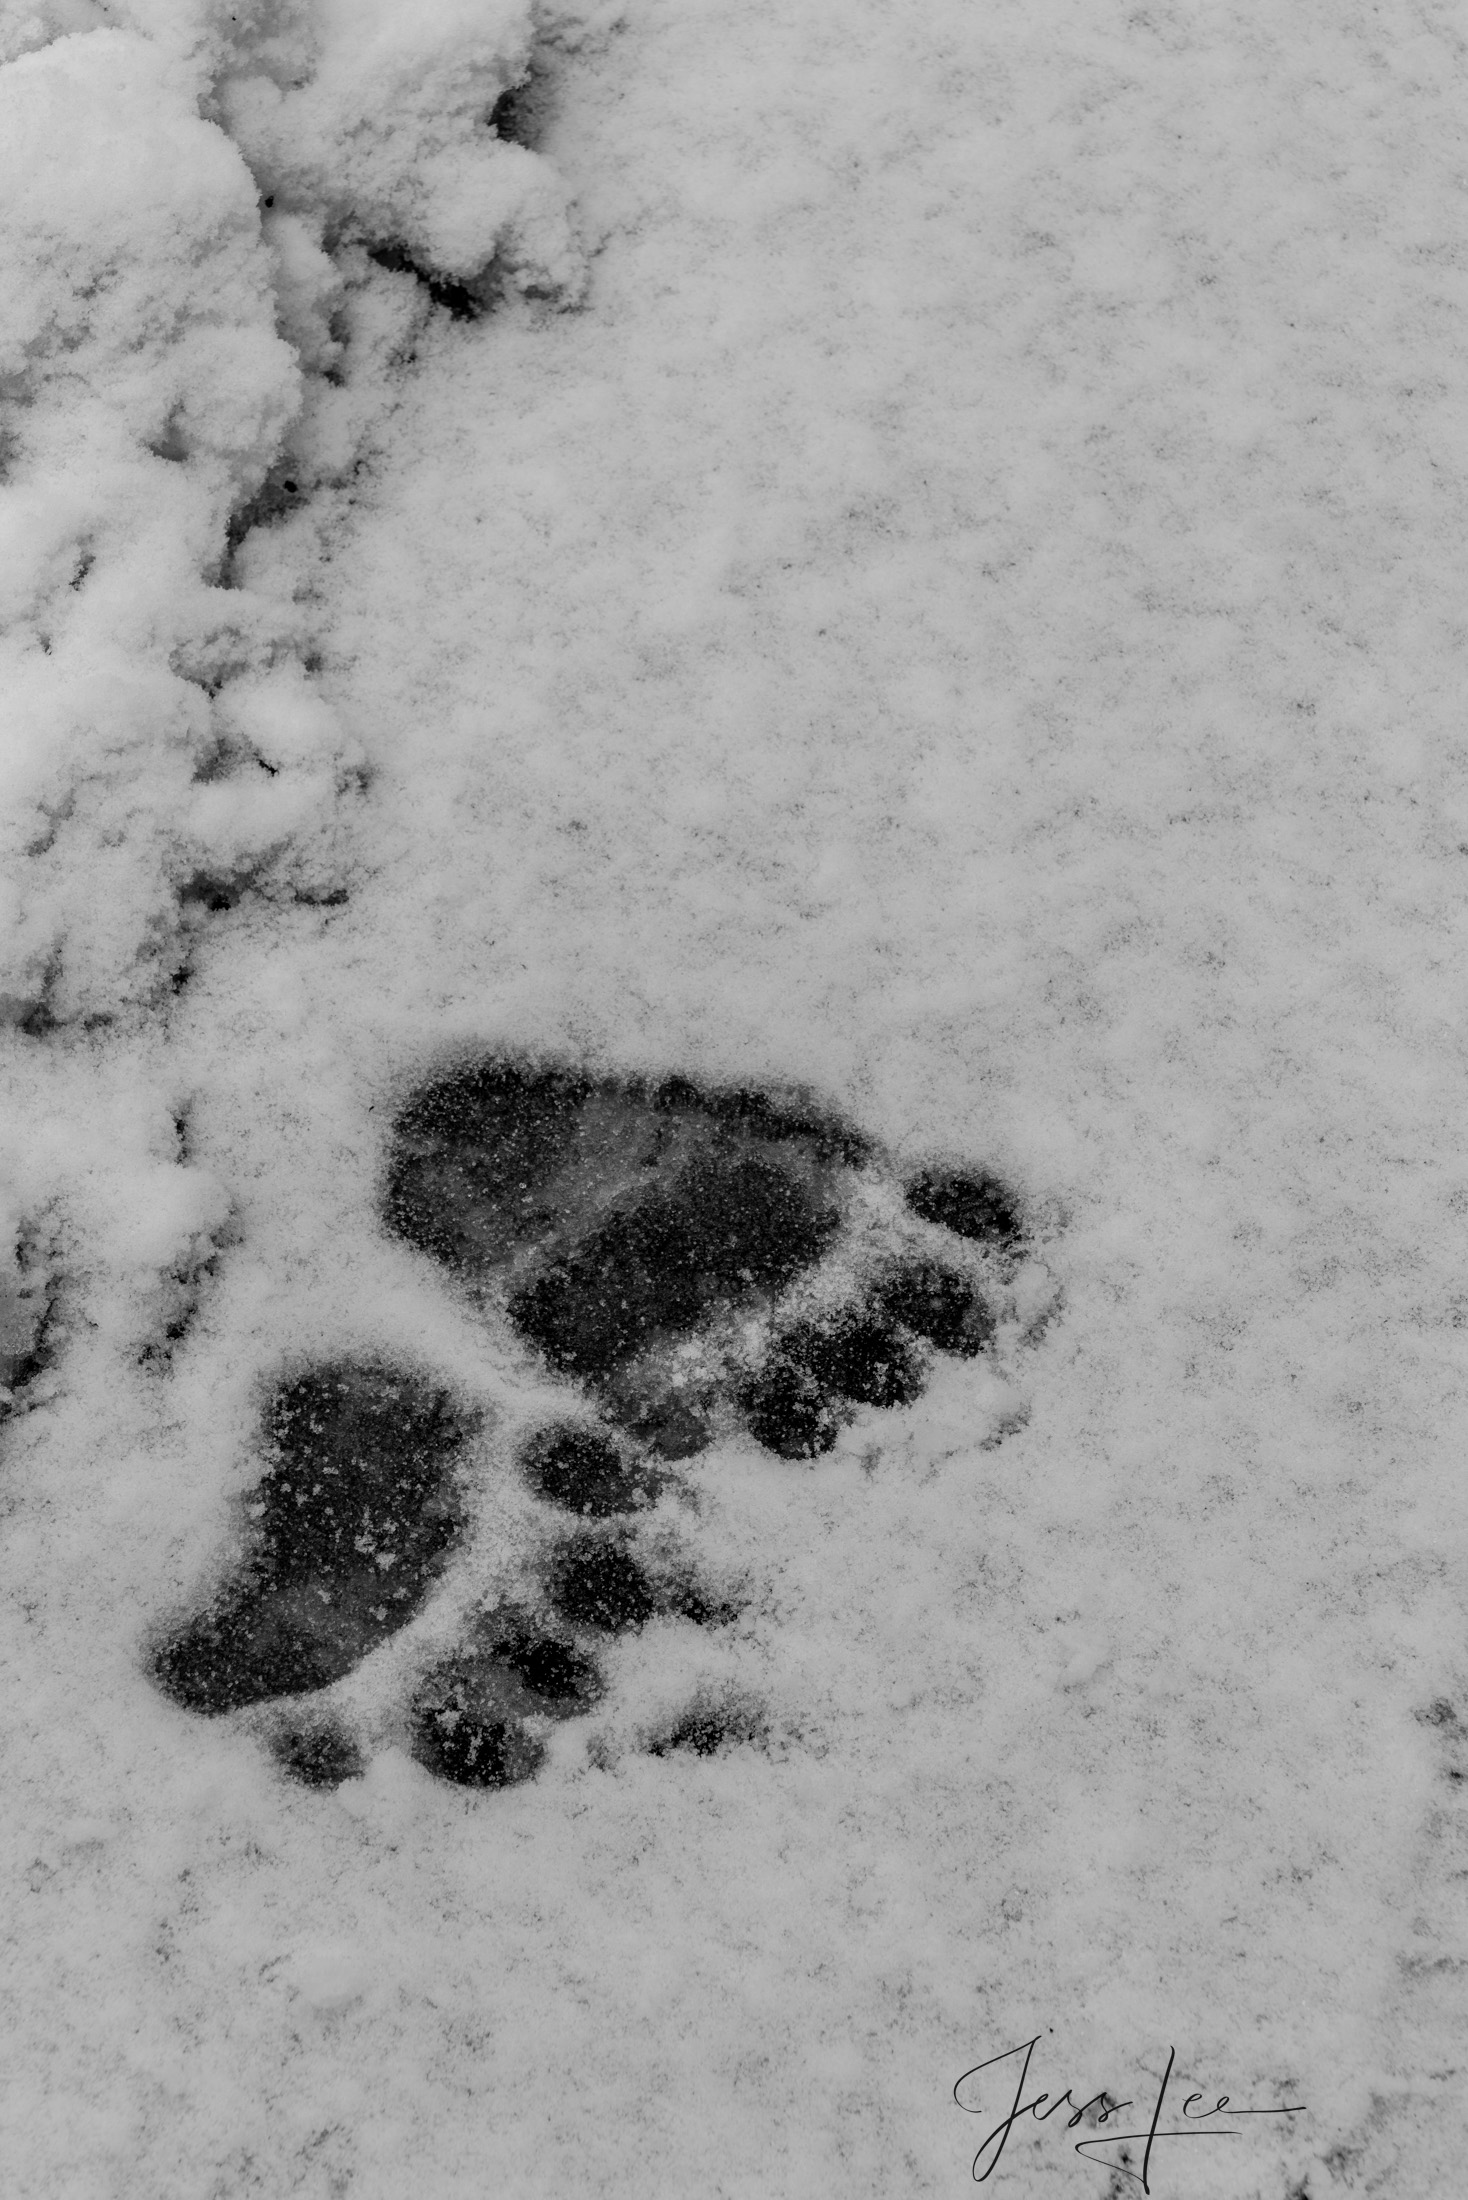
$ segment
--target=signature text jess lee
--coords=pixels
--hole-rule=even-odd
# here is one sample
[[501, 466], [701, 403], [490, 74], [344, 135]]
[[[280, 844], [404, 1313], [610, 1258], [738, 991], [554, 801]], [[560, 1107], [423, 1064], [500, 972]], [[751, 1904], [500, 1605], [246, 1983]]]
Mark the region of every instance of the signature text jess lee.
[[[1196, 2090], [1184, 2098], [1180, 2112], [1182, 2128], [1163, 2129], [1160, 2122], [1175, 2060], [1175, 2049], [1170, 2048], [1147, 2130], [1115, 2133], [1075, 2143], [1075, 2151], [1090, 2160], [1105, 2161], [1098, 2149], [1112, 2148], [1120, 2155], [1105, 2164], [1140, 2183], [1144, 2194], [1151, 2194], [1150, 2174], [1153, 2151], [1159, 2141], [1187, 2138], [1221, 2139], [1240, 2135], [1231, 2125], [1207, 2127], [1216, 2117], [1291, 2116], [1305, 2112], [1303, 2104], [1250, 2108], [1234, 2107], [1227, 2094], [1220, 2094], [1212, 2106], [1194, 2106], [1207, 2098]], [[1007, 2113], [985, 2137], [972, 2164], [973, 2181], [983, 2183], [997, 2170], [1013, 2126], [1025, 2115], [1043, 2123], [1068, 2104], [1071, 2111], [1062, 2128], [1073, 2129], [1094, 2109], [1096, 2124], [1105, 2126], [1123, 2110], [1137, 2106], [1135, 2100], [1115, 2101], [1105, 2090], [1076, 2105], [1069, 2087], [1055, 2098], [1046, 2090], [1025, 2099], [1031, 2061], [1042, 2034], [970, 2068], [954, 2086], [954, 2100], [965, 2113], [982, 2114], [985, 2110], [962, 2099], [962, 2089], [981, 2074], [1021, 2057], [1013, 2102]], [[1144, 2141], [1140, 2171], [1130, 2167], [1129, 2146]]]

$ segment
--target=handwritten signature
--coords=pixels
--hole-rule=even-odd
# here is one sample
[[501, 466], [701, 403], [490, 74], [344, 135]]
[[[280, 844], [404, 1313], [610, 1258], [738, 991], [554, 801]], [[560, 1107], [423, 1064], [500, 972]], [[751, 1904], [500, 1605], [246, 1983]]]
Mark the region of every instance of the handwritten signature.
[[[1231, 2127], [1202, 2128], [1217, 2117], [1291, 2116], [1306, 2112], [1303, 2104], [1245, 2108], [1233, 2106], [1229, 2095], [1221, 2093], [1210, 2107], [1194, 2108], [1208, 2097], [1196, 2091], [1186, 2096], [1181, 2107], [1182, 2128], [1162, 2129], [1162, 2114], [1177, 2052], [1171, 2046], [1147, 2130], [1119, 2132], [1074, 2143], [1076, 2152], [1140, 2183], [1145, 2195], [1153, 2191], [1149, 2178], [1154, 2147], [1161, 2141], [1185, 2138], [1221, 2139], [1241, 2135]], [[1043, 2035], [1037, 2036], [972, 2067], [954, 2084], [954, 2101], [967, 2114], [983, 2114], [987, 2111], [962, 2099], [962, 2089], [981, 2074], [1022, 2056], [1012, 2107], [985, 2137], [972, 2163], [973, 2182], [987, 2182], [999, 2165], [1013, 2127], [1025, 2115], [1043, 2124], [1068, 2104], [1071, 2111], [1061, 2128], [1072, 2130], [1093, 2112], [1096, 2125], [1108, 2124], [1124, 2110], [1138, 2106], [1134, 2100], [1114, 2100], [1105, 2089], [1077, 2105], [1069, 2088], [1056, 2097], [1043, 2090], [1027, 2101], [1025, 2095], [1031, 2061]], [[1145, 2141], [1140, 2171], [1131, 2166], [1130, 2146]], [[1116, 2158], [1108, 2161], [1099, 2149], [1118, 2149]]]

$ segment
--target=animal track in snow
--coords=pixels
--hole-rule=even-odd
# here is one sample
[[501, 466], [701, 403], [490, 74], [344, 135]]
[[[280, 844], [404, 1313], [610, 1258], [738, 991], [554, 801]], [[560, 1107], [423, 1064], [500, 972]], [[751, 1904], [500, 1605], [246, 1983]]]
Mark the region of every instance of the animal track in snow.
[[[646, 1530], [649, 1510], [680, 1487], [679, 1464], [719, 1442], [750, 1440], [791, 1463], [823, 1455], [860, 1408], [895, 1409], [921, 1394], [938, 1354], [974, 1358], [991, 1345], [1024, 1245], [1014, 1198], [982, 1171], [929, 1169], [903, 1182], [869, 1139], [822, 1107], [753, 1090], [706, 1089], [680, 1077], [655, 1084], [492, 1057], [462, 1065], [416, 1089], [395, 1121], [380, 1210], [387, 1230], [426, 1256], [484, 1323], [509, 1334], [565, 1387], [564, 1409], [531, 1429], [518, 1446], [516, 1470], [546, 1525], [524, 1593], [468, 1617], [457, 1646], [419, 1672], [403, 1711], [414, 1755], [435, 1774], [468, 1787], [502, 1787], [535, 1774], [555, 1723], [587, 1714], [608, 1691], [598, 1651], [657, 1617], [709, 1628], [739, 1614]], [[270, 1743], [283, 1770], [310, 1786], [331, 1787], [363, 1770], [362, 1746], [323, 1694], [423, 1611], [471, 1528], [460, 1460], [477, 1418], [424, 1373], [364, 1359], [325, 1363], [282, 1378], [267, 1399], [242, 1563], [213, 1600], [156, 1646], [152, 1668], [162, 1690], [191, 1711], [214, 1715], [280, 1701]], [[764, 1725], [758, 1704], [705, 1688], [645, 1743], [654, 1756], [759, 1739]]]

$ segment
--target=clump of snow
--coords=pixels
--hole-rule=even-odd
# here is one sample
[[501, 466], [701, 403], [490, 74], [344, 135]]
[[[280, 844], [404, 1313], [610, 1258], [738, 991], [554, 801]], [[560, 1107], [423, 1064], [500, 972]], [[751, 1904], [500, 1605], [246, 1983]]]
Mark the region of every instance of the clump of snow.
[[219, 93], [221, 112], [265, 191], [279, 207], [317, 225], [319, 234], [400, 246], [427, 269], [466, 282], [481, 277], [496, 254], [518, 288], [568, 300], [584, 287], [584, 264], [571, 232], [565, 189], [544, 160], [484, 129], [499, 98], [528, 71], [532, 23], [524, 0], [435, 0], [406, 10], [391, 0], [320, 0], [316, 8], [277, 12], [283, 28], [255, 45], [249, 63], [224, 77]]
[[61, 40], [0, 72], [7, 207], [5, 370], [10, 396], [26, 405], [17, 440], [33, 465], [60, 469], [81, 437], [101, 462], [143, 448], [171, 461], [212, 461], [238, 489], [258, 482], [300, 397], [290, 349], [275, 335], [270, 265], [261, 246], [255, 188], [243, 159], [220, 130], [197, 114], [188, 76], [164, 49], [132, 33], [102, 30]]
[[275, 328], [271, 261], [261, 240], [254, 184], [235, 147], [197, 112], [188, 74], [163, 50], [131, 32], [108, 30], [64, 38], [0, 70], [0, 187], [10, 211], [0, 249], [0, 281], [6, 301], [0, 360], [7, 398], [8, 478], [0, 490], [0, 662], [8, 719], [0, 797], [0, 847], [13, 898], [0, 957], [0, 993], [13, 1015], [108, 1016], [157, 992], [174, 955], [178, 889], [207, 853], [185, 830], [194, 780], [218, 744], [209, 694], [177, 668], [182, 653], [271, 646], [258, 618], [214, 585], [230, 511], [263, 477], [300, 402], [300, 368]]
[[[25, 1024], [106, 1019], [158, 999], [181, 964], [191, 883], [216, 904], [251, 884], [321, 898], [340, 889], [346, 866], [339, 799], [354, 787], [355, 744], [304, 679], [302, 618], [235, 585], [230, 544], [278, 461], [286, 500], [351, 467], [386, 394], [386, 369], [414, 325], [412, 280], [373, 267], [363, 245], [390, 246], [440, 273], [476, 280], [495, 262], [519, 287], [573, 301], [585, 279], [561, 187], [544, 161], [485, 126], [497, 99], [527, 68], [531, 17], [517, 0], [488, 9], [459, 0], [412, 12], [346, 3], [233, 11], [176, 0], [137, 0], [120, 27], [72, 0], [10, 18], [0, 73], [0, 189], [8, 214], [0, 249], [0, 392], [6, 403], [0, 495], [0, 667], [8, 718], [0, 771], [0, 1013]], [[367, 372], [343, 371], [355, 323]]]

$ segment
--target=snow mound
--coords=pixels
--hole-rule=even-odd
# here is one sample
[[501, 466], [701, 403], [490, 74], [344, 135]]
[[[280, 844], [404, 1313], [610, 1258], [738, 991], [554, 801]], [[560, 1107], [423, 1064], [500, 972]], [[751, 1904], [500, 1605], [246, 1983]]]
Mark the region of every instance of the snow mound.
[[220, 108], [262, 187], [284, 211], [318, 224], [333, 243], [347, 238], [400, 247], [429, 271], [467, 283], [481, 278], [497, 256], [518, 288], [567, 300], [581, 294], [585, 269], [571, 233], [565, 191], [544, 160], [484, 128], [501, 96], [527, 74], [533, 26], [523, 0], [437, 0], [404, 11], [394, 0], [323, 0], [318, 9], [289, 17], [289, 30], [257, 45], [253, 63], [224, 78]]
[[355, 463], [372, 409], [383, 410], [393, 345], [379, 341], [343, 409], [343, 358], [373, 285], [414, 290], [410, 274], [387, 275], [367, 254], [461, 282], [500, 282], [573, 303], [585, 281], [561, 189], [548, 165], [487, 126], [496, 101], [526, 71], [532, 31], [525, 6], [445, 0], [404, 13], [375, 0], [232, 10], [141, 0], [106, 24], [86, 0], [50, 0], [0, 24], [0, 298], [0, 688], [7, 697], [0, 757], [0, 1017], [35, 1032], [66, 1021], [105, 1022], [163, 1000], [185, 964], [188, 923], [251, 887], [320, 901], [339, 895], [350, 869], [343, 800], [358, 784], [356, 746], [313, 687], [304, 621], [291, 606], [238, 587], [231, 552], [253, 519], [268, 515], [272, 467], [294, 497]]

